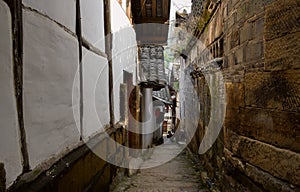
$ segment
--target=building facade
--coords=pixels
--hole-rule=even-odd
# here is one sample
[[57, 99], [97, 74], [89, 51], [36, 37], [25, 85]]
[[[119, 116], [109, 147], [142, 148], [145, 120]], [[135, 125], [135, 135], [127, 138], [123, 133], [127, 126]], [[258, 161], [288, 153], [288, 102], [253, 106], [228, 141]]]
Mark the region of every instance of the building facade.
[[[244, 184], [254, 191], [298, 191], [300, 186], [299, 121], [299, 66], [299, 6], [299, 1], [285, 1], [225, 0], [223, 1], [202, 1], [202, 5], [198, 3], [194, 5], [199, 7], [200, 13], [191, 13], [190, 18], [195, 14], [196, 26], [191, 30], [190, 26], [182, 29], [187, 31], [193, 36], [182, 53], [180, 89], [182, 126], [186, 129], [188, 139], [191, 139], [190, 148], [194, 153], [199, 154], [203, 164], [207, 167], [209, 177], [219, 181], [226, 192], [226, 186], [234, 186], [238, 189], [238, 184]], [[202, 154], [205, 144], [212, 144], [206, 137], [214, 138], [218, 132], [218, 136], [209, 150]], [[222, 122], [220, 132], [218, 128], [219, 124], [215, 120]], [[187, 21], [186, 25], [191, 25], [191, 21]], [[191, 113], [196, 111], [200, 113], [195, 115]], [[191, 10], [198, 10], [195, 6]], [[215, 97], [219, 97], [215, 103]]]

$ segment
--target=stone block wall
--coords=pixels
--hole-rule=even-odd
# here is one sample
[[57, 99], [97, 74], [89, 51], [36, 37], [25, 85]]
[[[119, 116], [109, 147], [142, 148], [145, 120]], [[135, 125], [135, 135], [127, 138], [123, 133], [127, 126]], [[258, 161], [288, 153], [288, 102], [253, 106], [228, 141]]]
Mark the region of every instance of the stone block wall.
[[[211, 176], [218, 178], [217, 172], [228, 173], [224, 180], [228, 181], [232, 178], [246, 185], [254, 191], [298, 191], [300, 186], [300, 178], [299, 149], [300, 145], [299, 134], [300, 129], [299, 96], [300, 73], [299, 44], [300, 25], [299, 20], [299, 1], [293, 0], [282, 1], [278, 0], [226, 0], [219, 3], [208, 24], [198, 38], [210, 50], [211, 58], [215, 58], [214, 46], [220, 39], [224, 39], [222, 72], [224, 78], [226, 97], [226, 111], [223, 126], [223, 131], [211, 149], [201, 158], [211, 171]], [[209, 101], [211, 96], [207, 97], [203, 88], [205, 80], [198, 78], [199, 83], [194, 85], [198, 88], [200, 103], [203, 107], [202, 118], [200, 115], [199, 127], [190, 146], [194, 148], [198, 148], [205, 131], [205, 118], [209, 117]], [[196, 58], [189, 63], [200, 66], [205, 51], [200, 50]], [[215, 26], [223, 26], [220, 35], [210, 32]], [[228, 187], [237, 187], [233, 182], [223, 182]]]

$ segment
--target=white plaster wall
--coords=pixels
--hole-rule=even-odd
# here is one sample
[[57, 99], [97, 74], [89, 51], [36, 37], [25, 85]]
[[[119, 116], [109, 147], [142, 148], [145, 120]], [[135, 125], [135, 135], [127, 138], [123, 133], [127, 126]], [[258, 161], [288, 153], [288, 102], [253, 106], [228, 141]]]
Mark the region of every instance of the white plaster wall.
[[128, 0], [122, 0], [122, 8], [126, 14], [126, 1]]
[[69, 34], [55, 23], [37, 13], [25, 10], [23, 13], [24, 51], [24, 121], [27, 138], [28, 149], [30, 165], [32, 169], [42, 162], [54, 156], [79, 142], [79, 133], [77, 129], [73, 115], [72, 104], [72, 94], [73, 82], [79, 79], [74, 79], [78, 66], [79, 59], [78, 50], [78, 44], [77, 39]]
[[10, 11], [7, 5], [2, 1], [0, 1], [0, 59], [0, 102], [0, 121], [1, 125], [0, 144], [0, 162], [3, 162], [5, 167], [6, 173], [6, 185], [8, 186], [12, 184], [12, 183], [22, 171], [20, 144], [19, 132], [17, 115], [15, 95], [14, 86], [13, 76], [12, 49], [12, 37], [11, 16]]
[[104, 14], [103, 1], [101, 0], [81, 0], [81, 14], [82, 30], [82, 34], [84, 38], [96, 47], [105, 52], [105, 48], [104, 29]]
[[109, 124], [110, 117], [109, 114], [109, 95], [108, 68], [108, 64], [107, 59], [97, 55], [83, 48], [83, 103], [83, 138], [87, 140], [88, 138], [96, 133], [103, 131], [105, 125]]
[[121, 29], [122, 28], [126, 27], [130, 27], [131, 25], [129, 20], [125, 12], [122, 8], [118, 2], [118, 0], [111, 0], [111, 25], [112, 31], [113, 33]]
[[75, 32], [76, 20], [76, 0], [23, 0], [23, 4], [26, 6], [30, 7], [37, 10], [42, 13], [48, 16], [52, 19], [60, 23], [70, 29], [71, 31]]
[[112, 56], [113, 68], [113, 74], [114, 88], [113, 86], [114, 94], [114, 108], [115, 122], [118, 122], [120, 119], [120, 84], [123, 83], [123, 70], [135, 74], [136, 59], [137, 51], [136, 36], [135, 32], [130, 23], [124, 11], [120, 5], [116, 0], [111, 0], [111, 17], [113, 37], [113, 52]]

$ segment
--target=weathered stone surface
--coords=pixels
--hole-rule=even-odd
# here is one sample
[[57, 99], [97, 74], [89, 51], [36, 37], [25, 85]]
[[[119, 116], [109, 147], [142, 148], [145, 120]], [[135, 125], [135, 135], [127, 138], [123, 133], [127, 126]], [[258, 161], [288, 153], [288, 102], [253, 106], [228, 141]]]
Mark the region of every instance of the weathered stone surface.
[[244, 107], [245, 106], [244, 101], [244, 95], [245, 91], [244, 84], [240, 83], [227, 83], [225, 84], [226, 92], [226, 101], [227, 107], [234, 108], [236, 109], [240, 107]]
[[297, 0], [288, 0], [282, 1], [278, 0], [266, 7], [266, 15], [265, 34], [265, 38], [267, 41], [276, 38], [284, 36], [287, 34], [291, 34], [297, 31], [300, 31], [300, 22], [299, 18], [300, 14], [300, 2]]
[[263, 42], [261, 41], [257, 42], [249, 42], [251, 43], [247, 44], [246, 51], [246, 57], [245, 57], [247, 62], [251, 62], [259, 59], [262, 59], [264, 51], [263, 48]]
[[231, 67], [235, 65], [234, 53], [233, 52], [229, 54], [228, 55], [228, 66]]
[[296, 32], [294, 33], [285, 35], [285, 36], [274, 39], [268, 41], [267, 40], [265, 45], [266, 47], [265, 53], [266, 67], [264, 67], [268, 70], [286, 70], [294, 68], [295, 69], [299, 69], [300, 67], [300, 62], [299, 64], [300, 56], [300, 50], [299, 46], [300, 42], [300, 32]]
[[[34, 12], [23, 10], [24, 36], [24, 116], [24, 121], [27, 138], [30, 166], [34, 168], [43, 161], [48, 159], [67, 148], [72, 148], [72, 146], [79, 142], [79, 132], [77, 129], [73, 114], [72, 101], [72, 97], [79, 96], [78, 92], [73, 95], [72, 90], [74, 84], [79, 84], [75, 76], [79, 64], [78, 47], [78, 43], [76, 38], [72, 36], [54, 22]], [[69, 10], [69, 7], [64, 10]]]
[[224, 149], [224, 155], [227, 161], [231, 163], [232, 166], [236, 168], [242, 172], [246, 171], [245, 170], [245, 164], [239, 159], [235, 157], [234, 157], [232, 152], [225, 148]]
[[225, 148], [226, 148], [234, 154], [237, 154], [238, 149], [240, 140], [239, 137], [240, 136], [233, 131], [228, 129], [226, 129], [224, 133], [224, 138]]
[[[278, 148], [271, 145], [267, 144], [245, 137], [237, 135], [234, 131], [226, 130], [224, 138], [226, 148], [224, 152], [225, 156], [230, 162], [235, 167], [242, 171], [244, 170], [249, 172], [247, 174], [251, 175], [253, 174], [247, 167], [243, 166], [245, 161], [255, 166], [260, 168], [273, 176], [270, 178], [264, 176], [265, 179], [261, 182], [265, 182], [274, 177], [276, 177], [294, 184], [299, 185], [299, 171], [300, 167], [299, 160], [300, 157], [298, 153], [295, 153], [291, 151]], [[253, 179], [256, 181], [254, 178], [263, 177], [258, 175], [257, 176], [253, 175]]]
[[236, 13], [235, 12], [233, 13], [228, 17], [227, 24], [228, 29], [229, 29], [235, 24], [236, 20]]
[[280, 110], [293, 111], [299, 111], [300, 107], [300, 72], [296, 71], [273, 71], [275, 72], [252, 73], [246, 74], [245, 79], [245, 100], [246, 106], [274, 109]]
[[230, 47], [231, 49], [239, 45], [240, 41], [239, 36], [239, 30], [237, 28], [233, 28], [232, 31], [232, 33], [230, 35]]
[[222, 11], [223, 7], [223, 3], [220, 8], [216, 14], [215, 18], [216, 22], [214, 28], [215, 28], [214, 33], [215, 31], [214, 35], [214, 39], [215, 38], [221, 37], [220, 36], [223, 32], [224, 25], [223, 20], [223, 15]]
[[244, 2], [240, 4], [239, 5], [237, 8], [237, 12], [236, 17], [238, 23], [240, 20], [245, 20], [247, 16], [248, 12], [247, 9], [248, 11], [249, 2]]
[[241, 44], [252, 39], [253, 33], [253, 26], [251, 22], [249, 23], [250, 22], [245, 22], [245, 23], [240, 29], [240, 34], [239, 32], [240, 38], [240, 42]]
[[264, 30], [265, 18], [263, 17], [261, 18], [256, 20], [254, 24], [254, 32], [253, 37], [256, 38], [262, 39], [263, 37]]
[[44, 14], [48, 16], [52, 19], [63, 25], [72, 31], [75, 32], [76, 12], [76, 1], [72, 0], [63, 0], [65, 1], [58, 0], [54, 0], [50, 1], [46, 0], [38, 0], [40, 1], [32, 0], [23, 0], [24, 5], [32, 8], [37, 10], [43, 14]]
[[235, 64], [242, 64], [242, 63], [244, 60], [244, 47], [242, 46], [243, 47], [239, 47], [239, 48], [235, 50], [234, 56]]
[[104, 28], [103, 29], [104, 23], [104, 13], [103, 15], [104, 10], [103, 5], [103, 1], [92, 0], [86, 1], [87, 0], [82, 0], [80, 1], [81, 7], [81, 12], [82, 32], [82, 36], [88, 41], [96, 47], [103, 51], [104, 53], [105, 49], [105, 45]]
[[[300, 93], [299, 72], [295, 71], [300, 68], [299, 62], [300, 58], [299, 45], [299, 11], [297, 6], [291, 7], [286, 5], [295, 4], [296, 0], [256, 0], [234, 1], [230, 0], [220, 3], [225, 4], [224, 13], [224, 66], [223, 74], [226, 81], [231, 83], [226, 84], [227, 105], [224, 126], [224, 143], [228, 151], [224, 151], [227, 158], [225, 163], [232, 164], [240, 171], [242, 176], [263, 189], [271, 191], [286, 191], [297, 190], [298, 186], [293, 190], [289, 185], [293, 186], [299, 185], [299, 175], [300, 169], [299, 160], [300, 144], [299, 140], [300, 132], [299, 110], [300, 106], [299, 97]], [[205, 125], [206, 114], [201, 113], [197, 132], [189, 146], [194, 151], [199, 145]], [[214, 161], [212, 170], [220, 166], [220, 160], [213, 158], [217, 153], [211, 149], [207, 154], [206, 162]], [[204, 42], [214, 42], [213, 36], [203, 33], [200, 38]], [[208, 25], [208, 31], [212, 31], [215, 21], [214, 17]], [[200, 101], [204, 94], [198, 83]], [[202, 102], [200, 108], [204, 109], [211, 104]], [[189, 116], [192, 112], [191, 107], [185, 105]], [[239, 90], [238, 84], [232, 83], [239, 81], [244, 90]], [[191, 57], [197, 61], [197, 56], [193, 52]], [[265, 9], [265, 6], [275, 1], [276, 2]], [[186, 123], [185, 126], [192, 126], [192, 123]], [[192, 134], [188, 132], [187, 137], [191, 138]]]
[[233, 7], [241, 0], [231, 0], [231, 4]]
[[246, 163], [245, 174], [256, 182], [262, 185], [264, 189], [265, 189], [268, 191], [274, 191], [289, 192], [293, 192], [297, 190], [292, 188], [291, 188], [289, 184], [282, 181], [274, 177], [268, 173], [261, 170], [254, 166], [250, 164]]
[[268, 144], [251, 139], [246, 137], [240, 136], [239, 139], [238, 150], [236, 154], [234, 153], [244, 161], [248, 162], [253, 165], [260, 168], [265, 171], [276, 177], [280, 178], [289, 182], [296, 185], [299, 185], [300, 177], [300, 157], [299, 153], [292, 152], [288, 150], [280, 149]]
[[[5, 167], [6, 173], [6, 185], [8, 186], [12, 184], [12, 183], [22, 171], [21, 153], [20, 146], [19, 130], [17, 112], [15, 92], [14, 78], [13, 71], [13, 51], [11, 17], [10, 11], [8, 7], [4, 1], [0, 1], [0, 58], [0, 91], [0, 120], [1, 124], [0, 145], [0, 162], [3, 162]], [[4, 185], [5, 188], [5, 182]]]
[[[265, 64], [263, 59], [261, 60], [259, 60], [247, 63], [247, 64], [244, 69], [245, 69], [245, 74], [250, 73], [262, 72], [265, 71], [264, 68]], [[243, 79], [244, 81], [244, 78]]]
[[300, 5], [299, 1], [295, 0], [289, 0], [285, 1], [277, 1], [267, 7], [266, 12], [265, 32], [264, 36], [266, 40], [266, 50], [265, 54], [266, 62], [266, 70], [279, 70], [295, 68], [300, 68], [299, 62], [300, 58], [300, 51], [299, 47], [300, 41], [300, 22], [299, 18], [300, 14]]
[[230, 130], [234, 131], [239, 129], [240, 125], [240, 121], [239, 110], [237, 109], [232, 108], [228, 107], [227, 106], [225, 117], [224, 124], [224, 128], [225, 126], [226, 130]]
[[[172, 191], [176, 192], [183, 191], [193, 191], [197, 192], [206, 191], [204, 187], [200, 187], [199, 184], [201, 184], [200, 176], [200, 172], [196, 172], [191, 161], [183, 154], [181, 154], [176, 157], [170, 161], [160, 165], [156, 167], [151, 167], [147, 169], [140, 169], [140, 173], [124, 179], [122, 181], [111, 186], [111, 191], [118, 192], [129, 191], [127, 192], [142, 191]], [[155, 163], [157, 161], [163, 156], [171, 156], [179, 150], [179, 147], [173, 144], [174, 145], [165, 145], [163, 150], [159, 150], [160, 152], [156, 153], [154, 148], [154, 153], [150, 159], [146, 160], [143, 164], [144, 165]], [[138, 159], [136, 163], [140, 163]], [[206, 177], [207, 180], [207, 174]]]
[[244, 107], [244, 85], [241, 83], [227, 83], [225, 84], [226, 92], [226, 111], [224, 125], [226, 129], [234, 130], [238, 130], [239, 128], [240, 119], [239, 118], [239, 109], [240, 107]]
[[269, 110], [261, 109], [247, 108], [245, 109], [241, 109], [240, 116], [240, 121], [241, 121], [239, 129], [235, 130], [240, 134], [249, 137], [283, 148], [289, 149], [300, 153], [300, 139], [299, 141], [300, 133], [300, 114], [291, 112], [277, 112]]
[[252, 16], [262, 11], [263, 11], [264, 7], [264, 0], [250, 0], [249, 6], [248, 8], [249, 16]]

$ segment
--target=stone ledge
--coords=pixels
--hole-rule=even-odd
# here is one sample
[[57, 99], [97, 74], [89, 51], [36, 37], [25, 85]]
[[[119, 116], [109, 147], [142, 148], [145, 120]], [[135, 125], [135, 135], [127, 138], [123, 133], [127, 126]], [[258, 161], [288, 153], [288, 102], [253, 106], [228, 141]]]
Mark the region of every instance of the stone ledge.
[[298, 191], [299, 189], [300, 188], [295, 189], [295, 187], [293, 188], [288, 184], [279, 180], [268, 173], [263, 171], [256, 167], [250, 164], [246, 163], [245, 170], [245, 174], [256, 182], [261, 184], [265, 190], [266, 189], [268, 191], [274, 191], [289, 192]]
[[270, 144], [280, 148], [284, 148], [296, 152], [300, 153], [300, 144], [299, 140], [300, 130], [300, 123], [299, 125], [300, 114], [292, 112], [275, 111], [267, 109], [255, 108], [248, 108], [244, 109], [240, 109], [239, 114], [240, 124], [238, 128], [235, 128], [235, 130], [238, 134], [250, 137]]
[[299, 180], [300, 182], [300, 154], [287, 150], [274, 147], [274, 146], [242, 136], [238, 136], [239, 141], [237, 150], [236, 155], [234, 152], [233, 154], [241, 158], [241, 160], [249, 163], [258, 167], [274, 176], [282, 179], [296, 185], [300, 185]]
[[233, 167], [237, 168], [239, 171], [244, 172], [245, 172], [245, 164], [239, 159], [233, 156], [233, 153], [226, 148], [224, 148], [224, 153], [225, 157]]
[[291, 184], [300, 186], [300, 171], [300, 154], [284, 149], [278, 148], [269, 144], [263, 143], [263, 142], [248, 138], [244, 136], [241, 136], [230, 130], [226, 130], [224, 138], [225, 138], [225, 146], [228, 151], [224, 150], [226, 157], [233, 157], [239, 159], [231, 159], [235, 162], [231, 164], [239, 165], [239, 162], [252, 164], [252, 165], [261, 169], [274, 177], [280, 178], [282, 181], [291, 183]]

